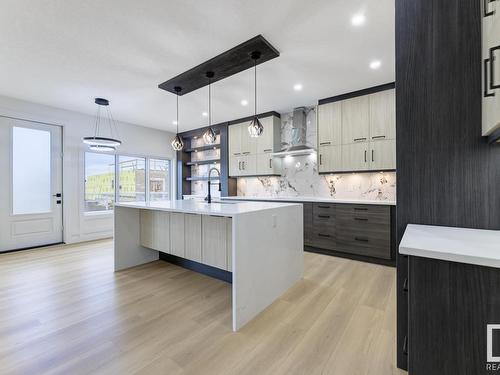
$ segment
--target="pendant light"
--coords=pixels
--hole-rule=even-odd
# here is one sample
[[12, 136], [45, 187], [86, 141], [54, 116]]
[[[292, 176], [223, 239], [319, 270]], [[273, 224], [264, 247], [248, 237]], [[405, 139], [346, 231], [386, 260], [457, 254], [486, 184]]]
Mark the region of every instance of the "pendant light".
[[[121, 141], [113, 137], [118, 135], [117, 127], [111, 113], [108, 100], [103, 98], [95, 98], [95, 104], [98, 104], [95, 125], [94, 136], [84, 137], [82, 142], [88, 145], [90, 150], [99, 151], [115, 151], [117, 147], [121, 145]], [[110, 129], [110, 137], [103, 137], [99, 135], [101, 123], [105, 126], [105, 122], [108, 122]], [[106, 108], [106, 112], [103, 117], [101, 113], [102, 108]]]
[[179, 151], [183, 149], [184, 145], [182, 139], [179, 135], [178, 128], [179, 130], [179, 99], [180, 93], [182, 89], [178, 86], [177, 85], [174, 89], [176, 93], [176, 127], [177, 125], [176, 131], [176, 135], [174, 139], [171, 143], [172, 146], [175, 151]]
[[212, 129], [211, 124], [212, 126], [211, 117], [211, 80], [214, 76], [214, 72], [210, 71], [205, 74], [206, 75], [209, 81], [208, 86], [209, 95], [208, 96], [208, 107], [209, 105], [208, 114], [209, 124], [208, 128], [203, 135], [204, 142], [209, 145], [214, 144], [216, 141], [216, 134], [214, 130]]
[[251, 57], [254, 61], [254, 117], [248, 127], [248, 132], [251, 137], [258, 137], [263, 134], [264, 128], [257, 116], [257, 71], [256, 73], [257, 60], [261, 57], [261, 53], [258, 51], [254, 51], [251, 55]]

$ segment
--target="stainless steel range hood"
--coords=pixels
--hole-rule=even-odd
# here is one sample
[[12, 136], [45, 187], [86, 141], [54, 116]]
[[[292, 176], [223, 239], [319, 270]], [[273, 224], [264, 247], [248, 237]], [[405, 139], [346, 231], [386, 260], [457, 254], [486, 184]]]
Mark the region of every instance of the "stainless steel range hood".
[[305, 107], [299, 107], [294, 109], [292, 122], [291, 129], [291, 138], [289, 143], [280, 151], [272, 154], [274, 156], [278, 157], [293, 156], [306, 155], [315, 152], [314, 148], [307, 145], [307, 122], [306, 118], [309, 110]]

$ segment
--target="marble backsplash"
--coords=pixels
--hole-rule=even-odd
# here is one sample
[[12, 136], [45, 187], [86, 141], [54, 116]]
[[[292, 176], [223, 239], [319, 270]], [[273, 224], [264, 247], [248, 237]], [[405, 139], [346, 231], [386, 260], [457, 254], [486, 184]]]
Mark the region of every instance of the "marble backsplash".
[[[237, 179], [237, 196], [279, 197], [313, 197], [347, 199], [383, 200], [396, 201], [396, 172], [369, 172], [361, 173], [319, 174], [317, 164], [317, 154], [312, 154], [304, 156], [287, 157], [283, 158], [283, 171], [281, 176], [247, 177]], [[316, 149], [317, 138], [316, 133], [316, 107], [308, 107], [307, 112], [307, 145]], [[281, 128], [281, 139], [282, 145], [287, 145], [291, 138], [290, 132], [293, 113], [286, 113], [281, 116], [282, 121]]]

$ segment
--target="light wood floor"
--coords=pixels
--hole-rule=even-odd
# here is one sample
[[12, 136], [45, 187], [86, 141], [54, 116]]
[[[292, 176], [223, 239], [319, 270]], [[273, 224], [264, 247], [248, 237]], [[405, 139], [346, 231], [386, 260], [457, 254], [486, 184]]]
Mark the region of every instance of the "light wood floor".
[[258, 375], [263, 374], [323, 374], [346, 375], [368, 374], [379, 375], [404, 374], [395, 369], [395, 270], [391, 268], [309, 253], [305, 254], [305, 278], [239, 332], [231, 332], [231, 308], [230, 285], [160, 261], [117, 273], [113, 273], [112, 242], [107, 240], [69, 246], [61, 246], [0, 255], [0, 374], [7, 374], [218, 374]]

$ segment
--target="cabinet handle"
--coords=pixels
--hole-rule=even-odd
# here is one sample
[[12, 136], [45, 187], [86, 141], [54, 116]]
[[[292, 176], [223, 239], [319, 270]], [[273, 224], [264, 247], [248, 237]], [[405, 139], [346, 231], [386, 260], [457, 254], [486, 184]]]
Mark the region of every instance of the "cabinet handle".
[[269, 167], [271, 170], [272, 166], [272, 159], [269, 159]]
[[371, 150], [371, 161], [374, 162], [374, 150]]
[[330, 206], [326, 205], [318, 205], [318, 208], [330, 208]]
[[241, 154], [246, 155], [250, 154], [250, 152], [244, 152]]
[[402, 351], [404, 355], [408, 355], [408, 339], [406, 335], [404, 339]]
[[318, 236], [323, 237], [330, 237], [330, 235], [326, 234], [318, 233]]
[[381, 135], [379, 136], [373, 136], [372, 139], [383, 139], [387, 136]]
[[242, 162], [242, 169], [245, 170], [245, 163], [247, 162], [243, 161]]
[[329, 145], [332, 143], [330, 142], [321, 142], [320, 145]]
[[367, 150], [365, 150], [364, 153], [364, 161], [366, 164], [367, 160]]
[[497, 0], [483, 0], [483, 10], [484, 18], [491, 16], [495, 14], [495, 11], [488, 11], [488, 4], [493, 2]]
[[354, 220], [359, 221], [368, 221], [368, 218], [363, 218], [355, 217]]
[[[490, 62], [491, 60], [489, 58], [484, 60], [484, 66], [483, 64], [484, 72], [484, 87], [483, 96], [486, 97], [494, 97], [495, 93], [494, 92], [490, 93], [488, 91], [491, 78], [491, 72], [488, 76], [488, 64], [490, 67], [490, 72], [492, 67], [491, 66]], [[489, 76], [490, 80], [487, 80]]]
[[328, 215], [318, 215], [319, 218], [330, 218], [330, 216]]
[[320, 154], [320, 157], [319, 164], [322, 165], [322, 154]]
[[489, 49], [490, 56], [489, 60], [490, 60], [490, 90], [499, 89], [500, 89], [500, 84], [496, 85], [495, 86], [494, 64], [496, 60], [495, 56], [495, 52], [500, 49], [500, 45], [495, 46]]
[[273, 150], [271, 149], [266, 149], [262, 151], [266, 152], [270, 152]]
[[359, 211], [367, 211], [368, 209], [364, 207], [354, 207], [354, 210]]
[[359, 141], [366, 140], [366, 137], [362, 137], [364, 138], [357, 138], [352, 141], [356, 142]]
[[368, 242], [370, 241], [366, 238], [357, 237], [353, 238], [357, 241], [362, 242]]
[[233, 153], [233, 155], [238, 156], [236, 155], [241, 155], [241, 153]]
[[403, 285], [403, 290], [404, 292], [408, 292], [409, 288], [408, 290], [408, 278], [405, 278]]

